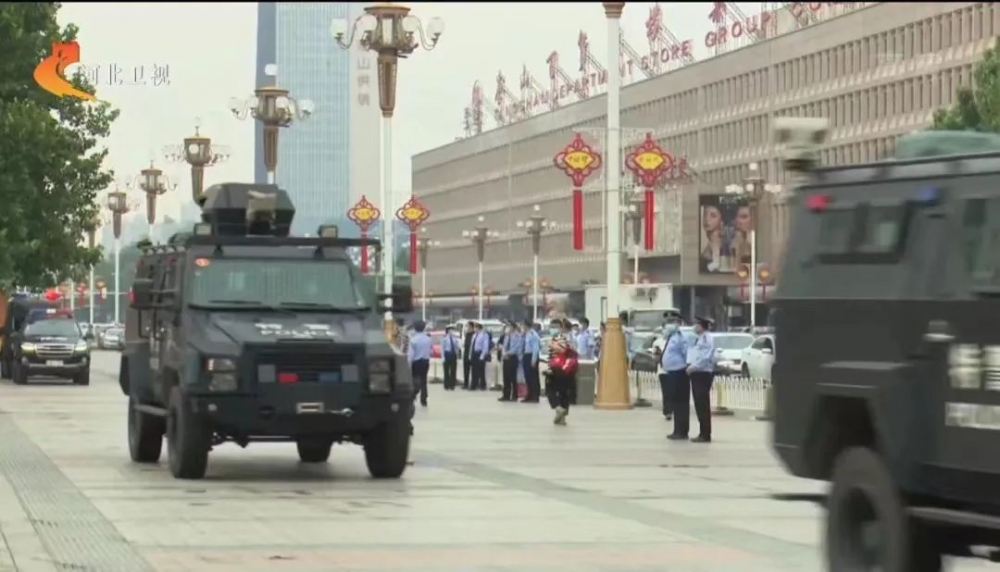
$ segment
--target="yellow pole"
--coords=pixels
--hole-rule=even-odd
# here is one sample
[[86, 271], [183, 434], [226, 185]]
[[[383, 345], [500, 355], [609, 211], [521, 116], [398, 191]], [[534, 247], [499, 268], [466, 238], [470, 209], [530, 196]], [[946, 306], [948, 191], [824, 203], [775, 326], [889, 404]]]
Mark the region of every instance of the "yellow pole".
[[714, 396], [715, 406], [711, 413], [714, 416], [733, 416], [735, 412], [730, 409], [721, 405], [725, 397], [725, 390], [720, 380], [716, 380], [714, 384]]
[[609, 317], [606, 322], [606, 329], [602, 343], [601, 358], [599, 364], [599, 375], [597, 393], [594, 408], [604, 410], [626, 410], [632, 407], [630, 395], [625, 344], [625, 338], [620, 319], [616, 317]]

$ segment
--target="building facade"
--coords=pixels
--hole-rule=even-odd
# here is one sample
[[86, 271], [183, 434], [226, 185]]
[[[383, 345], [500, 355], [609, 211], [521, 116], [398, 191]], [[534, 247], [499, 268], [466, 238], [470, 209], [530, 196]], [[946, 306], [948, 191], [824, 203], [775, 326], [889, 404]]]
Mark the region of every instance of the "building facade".
[[[772, 280], [780, 281], [778, 264], [789, 225], [784, 192], [765, 196], [753, 212], [727, 200], [725, 186], [743, 184], [753, 174], [779, 189], [791, 184], [770, 141], [770, 127], [775, 116], [827, 117], [831, 131], [821, 157], [824, 165], [874, 161], [891, 155], [897, 138], [930, 125], [934, 110], [951, 105], [958, 87], [972, 84], [972, 69], [1000, 31], [1000, 4], [958, 3], [879, 3], [624, 87], [621, 94], [623, 147], [627, 150], [651, 132], [663, 149], [687, 161], [687, 176], [665, 181], [655, 192], [655, 249], [639, 254], [640, 280], [675, 284], [676, 302], [686, 312], [710, 313], [720, 317], [738, 315], [748, 294], [736, 272], [746, 258], [734, 248], [756, 217], [758, 263], [770, 269]], [[475, 249], [460, 233], [477, 225], [477, 216], [502, 236], [486, 246], [485, 283], [494, 292], [520, 293], [531, 274], [531, 240], [516, 223], [531, 216], [534, 204], [550, 220], [565, 224], [546, 234], [541, 243], [540, 275], [555, 291], [572, 292], [585, 284], [605, 281], [602, 192], [604, 183], [597, 172], [584, 186], [585, 250], [573, 251], [569, 227], [571, 182], [553, 166], [553, 156], [579, 132], [596, 148], [602, 150], [607, 100], [599, 96], [416, 155], [412, 161], [413, 191], [434, 214], [427, 226], [429, 236], [444, 243], [429, 260], [428, 291], [466, 296], [478, 278]], [[767, 286], [760, 287], [757, 300], [766, 298]], [[631, 259], [621, 265], [627, 275], [632, 267]]]
[[[373, 54], [357, 49], [343, 50], [329, 33], [332, 20], [352, 21], [362, 13], [365, 3], [262, 2], [258, 4], [257, 85], [264, 85], [275, 80], [263, 73], [267, 64], [277, 64], [277, 84], [290, 91], [291, 97], [312, 100], [316, 109], [308, 120], [295, 123], [280, 134], [277, 183], [290, 194], [297, 209], [292, 231], [296, 234], [314, 233], [320, 224], [336, 223], [349, 232], [352, 226], [346, 219], [346, 214], [360, 192], [353, 192], [354, 185], [368, 186], [365, 167], [378, 157], [378, 116], [377, 93], [373, 104], [366, 100], [371, 97], [358, 82], [374, 83]], [[255, 180], [262, 183], [267, 181], [263, 161], [262, 127], [256, 126], [255, 158]]]

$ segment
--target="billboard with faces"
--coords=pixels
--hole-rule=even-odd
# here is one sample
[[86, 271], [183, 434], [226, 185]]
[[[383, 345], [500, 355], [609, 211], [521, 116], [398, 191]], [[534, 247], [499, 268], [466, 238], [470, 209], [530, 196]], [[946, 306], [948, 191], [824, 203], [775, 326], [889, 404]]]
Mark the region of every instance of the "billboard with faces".
[[750, 263], [750, 243], [751, 231], [754, 227], [753, 210], [744, 199], [731, 195], [701, 195], [699, 199], [699, 269], [701, 273], [735, 273], [741, 265]]

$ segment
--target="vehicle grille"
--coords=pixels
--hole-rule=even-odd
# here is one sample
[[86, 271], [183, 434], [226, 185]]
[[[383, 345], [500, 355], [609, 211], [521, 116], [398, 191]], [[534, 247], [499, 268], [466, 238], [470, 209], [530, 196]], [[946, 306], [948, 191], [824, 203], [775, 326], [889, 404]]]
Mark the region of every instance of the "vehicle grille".
[[321, 373], [341, 372], [342, 366], [358, 364], [355, 352], [341, 351], [324, 352], [310, 351], [306, 352], [300, 351], [264, 352], [257, 355], [258, 372], [261, 365], [272, 365], [277, 373], [294, 373], [298, 375], [301, 382], [319, 382]]
[[73, 356], [74, 345], [58, 344], [42, 344], [36, 346], [36, 355], [42, 359], [66, 359]]

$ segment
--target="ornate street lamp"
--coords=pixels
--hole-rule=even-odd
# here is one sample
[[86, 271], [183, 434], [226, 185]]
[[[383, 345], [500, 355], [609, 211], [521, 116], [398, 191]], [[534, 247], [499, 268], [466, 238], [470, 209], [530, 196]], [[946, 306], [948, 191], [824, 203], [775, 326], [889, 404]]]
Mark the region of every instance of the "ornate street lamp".
[[648, 219], [646, 210], [646, 195], [635, 192], [629, 198], [628, 208], [624, 214], [630, 226], [633, 251], [633, 271], [631, 279], [632, 284], [639, 284], [639, 262], [640, 244], [643, 238], [643, 221]]
[[197, 205], [201, 206], [203, 200], [204, 186], [204, 169], [227, 161], [229, 157], [228, 151], [222, 146], [213, 144], [210, 138], [200, 134], [200, 121], [196, 121], [194, 135], [185, 138], [182, 146], [166, 146], [164, 152], [168, 161], [188, 163], [191, 167], [192, 185], [192, 198]]
[[484, 216], [479, 216], [477, 220], [479, 224], [472, 230], [466, 230], [462, 231], [462, 236], [470, 240], [475, 244], [476, 248], [478, 263], [478, 272], [477, 287], [476, 291], [478, 296], [478, 317], [481, 321], [484, 317], [483, 290], [485, 249], [486, 241], [491, 238], [499, 238], [499, 233], [495, 231], [490, 231], [486, 225]]
[[116, 324], [120, 324], [120, 263], [122, 220], [123, 216], [139, 208], [141, 202], [127, 194], [128, 186], [117, 186], [114, 191], [107, 193], [106, 206], [112, 215], [113, 232], [115, 240], [114, 259], [115, 286], [114, 291], [114, 320]]
[[176, 183], [172, 183], [167, 175], [150, 161], [150, 166], [140, 171], [135, 184], [146, 194], [146, 209], [147, 221], [151, 226], [155, 223], [157, 197], [161, 196], [170, 190], [176, 189]]
[[[749, 167], [750, 173], [742, 185], [738, 184], [730, 184], [725, 187], [725, 193], [737, 197], [749, 207], [750, 224], [748, 240], [750, 253], [750, 269], [749, 273], [750, 287], [750, 324], [752, 331], [756, 326], [756, 305], [758, 280], [756, 231], [757, 227], [757, 205], [765, 195], [779, 194], [783, 190], [780, 185], [765, 183], [759, 173], [759, 164], [750, 162]], [[738, 268], [742, 265], [738, 264]]]
[[540, 213], [540, 206], [536, 204], [533, 207], [533, 214], [526, 220], [521, 220], [517, 221], [517, 227], [525, 229], [530, 236], [532, 243], [533, 261], [531, 282], [532, 284], [532, 292], [531, 296], [533, 311], [533, 321], [537, 323], [538, 319], [539, 296], [538, 287], [539, 259], [541, 235], [547, 230], [551, 230], [557, 226], [554, 222], [546, 221], [545, 216]]
[[[92, 264], [89, 269], [88, 285], [89, 321], [92, 331], [95, 318], [94, 298], [95, 294], [95, 268]], [[99, 211], [96, 211], [87, 229], [88, 248], [93, 250], [96, 246], [96, 235], [98, 230], [103, 226], [102, 221], [102, 217]]]
[[[426, 280], [428, 253], [430, 249], [440, 247], [440, 241], [432, 240], [423, 237], [418, 239], [417, 246], [421, 270], [421, 279], [422, 307], [421, 312], [422, 316], [422, 320], [426, 322], [427, 299], [426, 290]], [[421, 235], [426, 233], [426, 228], [420, 228]]]
[[269, 63], [265, 68], [265, 74], [274, 78], [272, 85], [259, 87], [254, 91], [254, 95], [246, 99], [232, 98], [230, 102], [230, 110], [236, 118], [242, 120], [249, 116], [263, 124], [263, 143], [264, 161], [269, 184], [275, 184], [278, 158], [278, 141], [280, 128], [289, 127], [293, 122], [308, 119], [314, 110], [314, 103], [308, 99], [297, 100], [290, 95], [288, 90], [277, 86], [277, 66]]
[[[349, 50], [356, 40], [361, 47], [377, 54], [377, 63], [379, 91], [379, 103], [383, 119], [382, 155], [383, 174], [378, 203], [386, 213], [394, 213], [396, 202], [392, 196], [392, 138], [391, 119], [394, 113], [396, 101], [396, 85], [398, 60], [411, 54], [420, 46], [429, 51], [435, 48], [444, 30], [444, 22], [438, 18], [429, 19], [425, 30], [419, 18], [410, 14], [408, 7], [392, 3], [378, 3], [365, 8], [366, 13], [355, 20], [350, 28], [350, 36], [345, 39], [348, 29], [347, 21], [337, 19], [331, 22], [331, 33], [341, 48]], [[394, 245], [392, 220], [386, 220], [382, 227], [382, 244], [384, 292], [391, 295], [394, 269]]]

